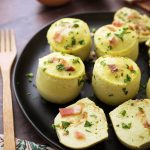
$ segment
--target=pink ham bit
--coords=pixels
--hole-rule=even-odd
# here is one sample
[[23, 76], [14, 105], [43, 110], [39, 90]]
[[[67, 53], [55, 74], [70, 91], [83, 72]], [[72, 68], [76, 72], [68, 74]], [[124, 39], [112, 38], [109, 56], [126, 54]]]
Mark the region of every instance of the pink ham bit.
[[59, 31], [55, 32], [54, 37], [53, 38], [55, 42], [61, 43], [63, 39], [63, 37], [61, 33], [62, 32], [57, 32]]
[[77, 105], [77, 106], [66, 108], [60, 108], [59, 111], [62, 117], [73, 115], [76, 115], [81, 113], [82, 109], [80, 105]]
[[110, 47], [111, 45], [112, 47], [115, 46], [118, 42], [116, 38], [114, 37], [110, 37], [109, 40]]
[[71, 66], [66, 66], [65, 69], [67, 71], [75, 71], [75, 68]]
[[113, 21], [113, 23], [112, 24], [117, 27], [120, 27], [124, 24], [118, 21]]
[[118, 69], [115, 64], [109, 64], [108, 66], [112, 73], [119, 71], [118, 70]]
[[107, 28], [111, 31], [115, 32], [117, 30], [111, 25], [107, 25]]
[[78, 131], [76, 131], [75, 134], [75, 138], [80, 139], [85, 139], [85, 134], [82, 133]]

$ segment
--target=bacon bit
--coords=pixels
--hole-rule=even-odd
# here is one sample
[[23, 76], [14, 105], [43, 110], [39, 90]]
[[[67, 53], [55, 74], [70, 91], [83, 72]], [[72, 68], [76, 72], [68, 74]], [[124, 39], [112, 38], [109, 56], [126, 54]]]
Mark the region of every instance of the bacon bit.
[[81, 139], [85, 139], [85, 134], [82, 133], [78, 131], [76, 131], [75, 134], [75, 138], [83, 140]]
[[129, 25], [129, 29], [134, 30], [135, 30], [135, 26], [131, 25]]
[[150, 123], [148, 123], [147, 119], [143, 124], [144, 128], [150, 128]]
[[120, 27], [124, 24], [118, 21], [113, 21], [112, 24], [117, 27]]
[[55, 32], [54, 37], [53, 38], [55, 42], [61, 43], [63, 39], [63, 37], [61, 33], [62, 32], [57, 32], [59, 31]]
[[59, 111], [62, 117], [73, 115], [76, 115], [81, 113], [82, 109], [80, 105], [76, 105], [78, 106], [67, 108], [60, 108]]
[[109, 37], [109, 42], [110, 46], [113, 46], [117, 44], [118, 42], [115, 37], [111, 37], [110, 39]]
[[140, 16], [136, 15], [138, 14], [133, 13], [127, 16], [129, 17], [126, 18], [131, 19], [140, 19]]
[[75, 71], [75, 68], [71, 66], [66, 66], [65, 69], [67, 71]]
[[117, 30], [111, 25], [107, 25], [107, 28], [111, 31], [115, 32]]
[[130, 66], [129, 67], [128, 69], [131, 71], [134, 71], [134, 69], [132, 65]]
[[118, 69], [115, 64], [109, 64], [108, 66], [112, 73], [119, 71], [118, 70]]

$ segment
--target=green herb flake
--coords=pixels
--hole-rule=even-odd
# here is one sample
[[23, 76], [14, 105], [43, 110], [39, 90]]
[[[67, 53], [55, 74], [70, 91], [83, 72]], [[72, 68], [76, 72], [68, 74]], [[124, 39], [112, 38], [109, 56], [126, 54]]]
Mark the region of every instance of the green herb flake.
[[131, 123], [125, 124], [126, 123], [122, 123], [122, 128], [126, 129], [130, 129], [132, 124]]
[[126, 110], [123, 110], [119, 113], [124, 117], [126, 114]]
[[85, 131], [90, 133], [92, 132], [86, 129], [85, 130]]
[[84, 125], [84, 127], [91, 127], [93, 124], [91, 122], [87, 121], [86, 121]]
[[79, 86], [85, 83], [85, 76], [83, 76], [79, 78], [78, 81], [78, 86]]
[[121, 125], [117, 124], [116, 127], [119, 127]]
[[74, 24], [73, 26], [74, 28], [78, 28], [79, 26], [79, 24]]
[[25, 76], [29, 78], [33, 78], [34, 77], [33, 73], [27, 73]]
[[79, 58], [75, 58], [77, 59], [72, 59], [72, 63], [75, 64], [79, 63], [80, 64]]
[[123, 93], [126, 95], [128, 94], [128, 92], [126, 88], [122, 88]]
[[142, 107], [138, 107], [139, 111], [143, 112], [143, 108]]
[[76, 45], [76, 41], [75, 37], [72, 37], [71, 42], [71, 46], [72, 46]]
[[111, 50], [112, 48], [112, 46], [110, 45], [108, 45], [108, 50]]
[[66, 69], [65, 68], [63, 64], [58, 64], [56, 67], [56, 68], [58, 71], [62, 71]]
[[43, 70], [44, 73], [46, 70], [46, 68], [41, 69]]
[[97, 118], [97, 116], [93, 114], [94, 115], [90, 115], [91, 117], [96, 118]]
[[79, 43], [80, 45], [84, 45], [85, 43], [85, 41], [84, 40], [80, 40]]
[[70, 125], [71, 123], [70, 122], [62, 121], [61, 120], [62, 126], [63, 129], [67, 129]]
[[110, 32], [106, 34], [106, 37], [108, 37], [112, 34]]
[[106, 66], [106, 64], [105, 60], [104, 60], [99, 63], [103, 66]]
[[107, 95], [110, 97], [115, 96], [112, 94]]
[[92, 28], [92, 33], [95, 33], [96, 32], [96, 28]]
[[60, 125], [51, 124], [53, 125], [50, 126], [54, 129], [57, 129], [55, 128], [60, 127]]
[[131, 77], [127, 74], [125, 79], [124, 80], [125, 84], [126, 83], [131, 81]]

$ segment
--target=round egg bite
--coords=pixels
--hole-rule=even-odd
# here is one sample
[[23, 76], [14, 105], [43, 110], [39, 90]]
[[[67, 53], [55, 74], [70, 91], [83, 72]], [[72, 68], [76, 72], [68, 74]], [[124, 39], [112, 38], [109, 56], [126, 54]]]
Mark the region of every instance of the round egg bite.
[[65, 18], [61, 19], [52, 24], [47, 33], [48, 44], [49, 43], [51, 47], [51, 50], [65, 53], [72, 54], [79, 57], [83, 60], [84, 60], [88, 57], [92, 44], [89, 27], [88, 26], [85, 22], [79, 19], [71, 18]]
[[140, 69], [139, 68], [135, 62], [130, 59], [126, 57], [116, 57], [106, 56], [104, 57], [100, 57], [100, 58], [96, 60], [93, 71], [92, 82], [92, 84], [94, 92], [98, 99], [107, 104], [112, 105], [118, 105], [127, 100], [134, 97], [138, 92], [140, 83], [141, 75]]
[[118, 27], [112, 24], [108, 25], [106, 25], [99, 28], [96, 32], [94, 36], [95, 51], [98, 57], [105, 55], [117, 56], [121, 56], [128, 57], [135, 61], [137, 59], [139, 51], [138, 42], [138, 36], [135, 30], [134, 30], [127, 25], [122, 26]]
[[129, 24], [129, 26], [131, 26], [136, 30], [138, 34], [139, 42], [144, 42], [150, 38], [150, 19], [147, 15], [143, 14], [141, 14], [137, 11], [133, 9], [125, 7], [124, 7], [120, 9], [115, 13], [114, 18], [115, 23], [119, 25], [124, 24]]
[[82, 88], [84, 83], [85, 73], [85, 68], [83, 63], [81, 59], [78, 57], [71, 55], [67, 54], [63, 54], [59, 52], [55, 52], [50, 54], [39, 59], [39, 63], [36, 78], [36, 82], [37, 88], [41, 96], [46, 100], [55, 103], [61, 104], [66, 103], [71, 101], [78, 96]]

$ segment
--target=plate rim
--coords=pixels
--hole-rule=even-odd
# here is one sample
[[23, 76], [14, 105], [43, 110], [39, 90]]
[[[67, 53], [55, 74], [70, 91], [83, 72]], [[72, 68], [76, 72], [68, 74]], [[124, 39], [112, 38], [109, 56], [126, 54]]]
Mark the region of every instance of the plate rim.
[[85, 11], [86, 12], [72, 13], [58, 17], [52, 20], [46, 24], [41, 27], [38, 31], [33, 34], [25, 44], [23, 48], [22, 49], [22, 50], [18, 56], [17, 54], [17, 58], [15, 64], [13, 68], [12, 75], [12, 80], [11, 85], [13, 94], [20, 108], [23, 113], [23, 114], [25, 117], [25, 118], [32, 126], [42, 138], [44, 138], [48, 143], [53, 148], [60, 150], [64, 150], [65, 149], [61, 147], [50, 139], [45, 135], [42, 132], [33, 122], [27, 114], [25, 110], [20, 101], [17, 90], [15, 81], [16, 77], [17, 67], [18, 69], [18, 64], [20, 63], [21, 59], [23, 56], [26, 50], [26, 49], [30, 43], [34, 38], [34, 37], [47, 27], [51, 25], [53, 23], [59, 19], [69, 17], [73, 17], [78, 15], [99, 14], [107, 14], [111, 15], [115, 13], [114, 11]]

